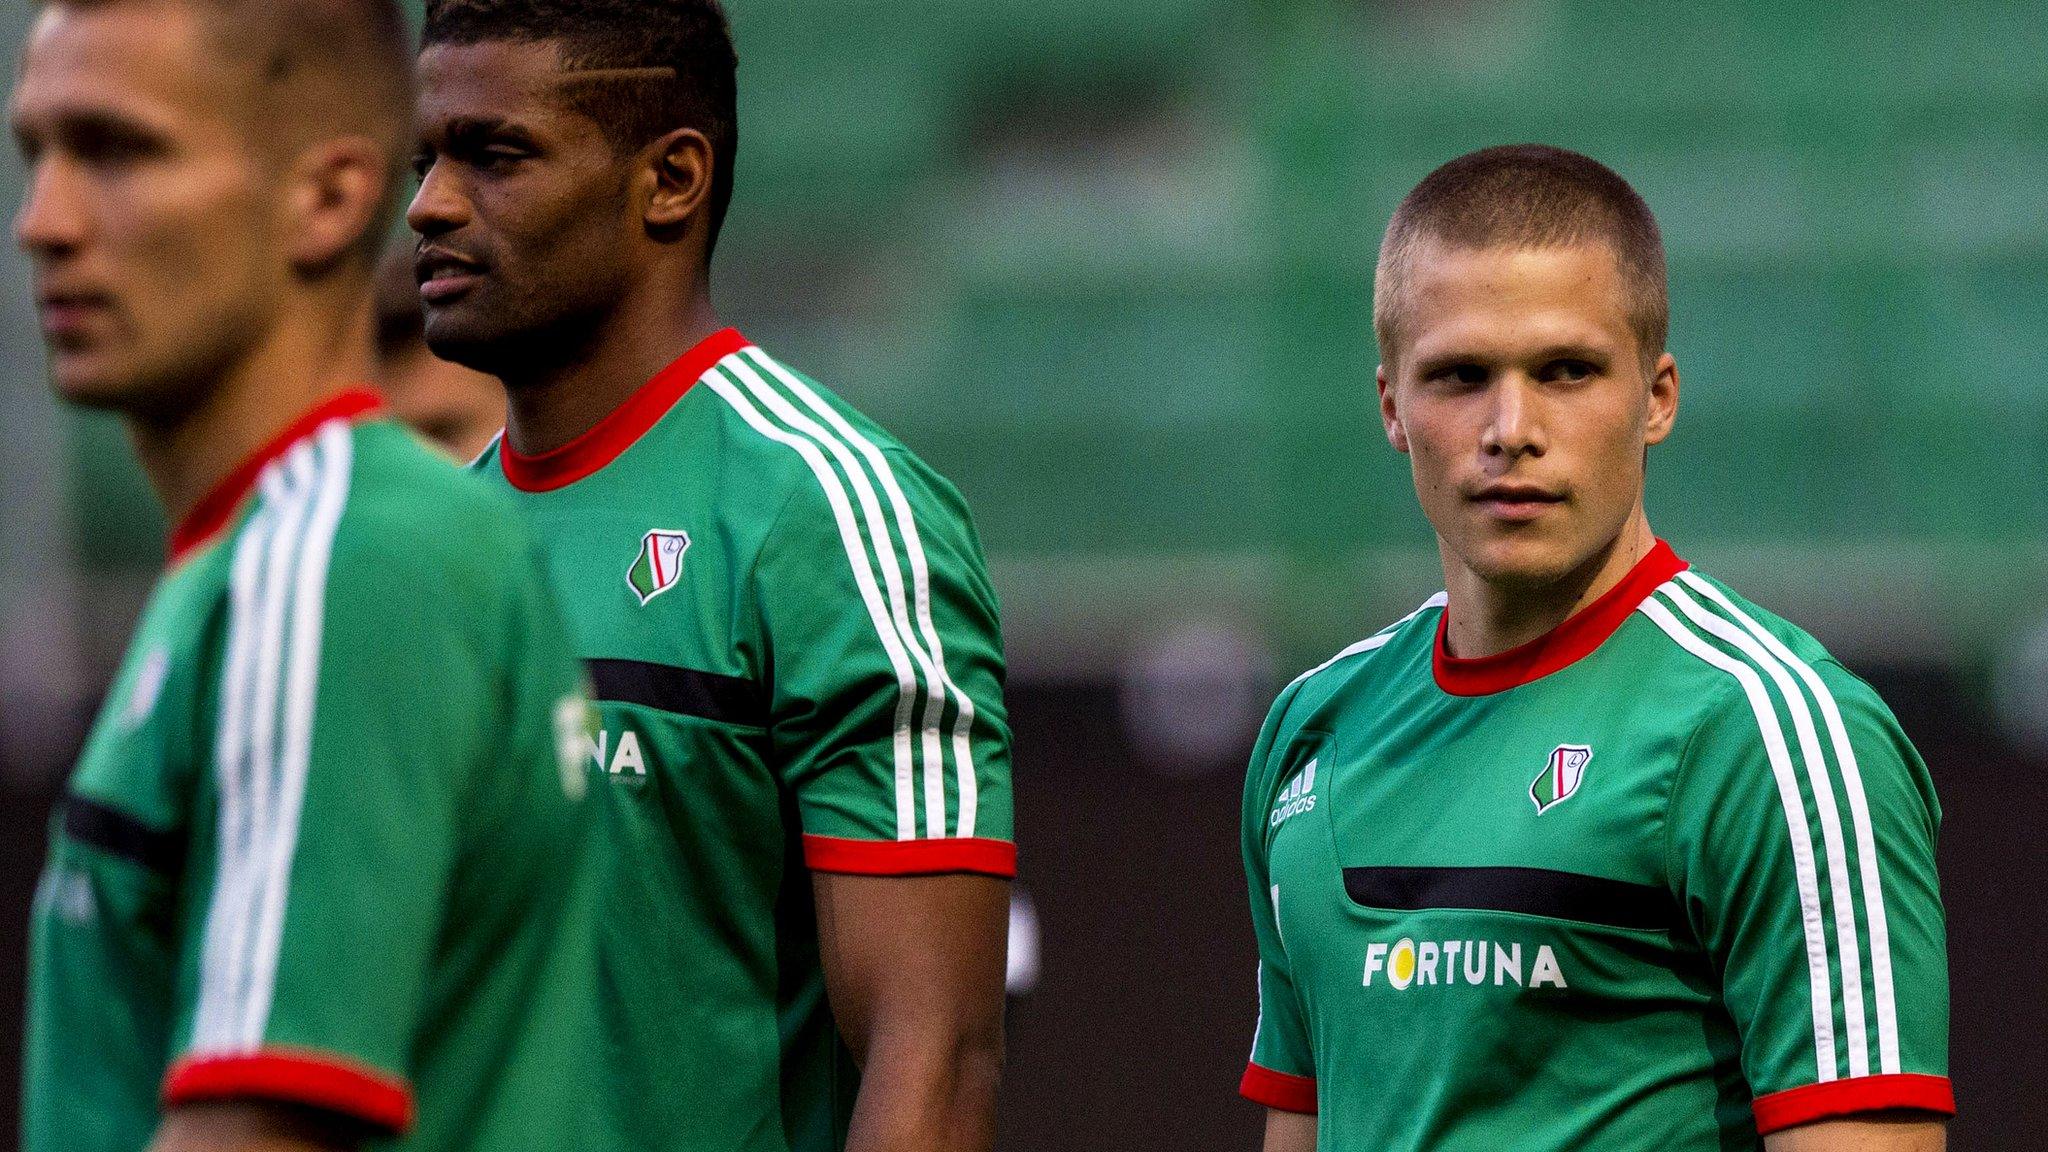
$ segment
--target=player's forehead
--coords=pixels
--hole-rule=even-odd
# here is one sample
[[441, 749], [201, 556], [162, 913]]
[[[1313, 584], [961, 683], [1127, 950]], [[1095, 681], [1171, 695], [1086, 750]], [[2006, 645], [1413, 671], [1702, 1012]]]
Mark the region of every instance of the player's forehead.
[[1409, 252], [1401, 278], [1399, 329], [1406, 334], [1407, 353], [1420, 359], [1466, 350], [1506, 355], [1524, 347], [1577, 345], [1624, 348], [1634, 340], [1628, 286], [1616, 251], [1605, 242], [1547, 246], [1460, 247], [1425, 241]]
[[60, 121], [98, 121], [171, 136], [233, 122], [232, 113], [243, 101], [247, 76], [222, 58], [218, 41], [203, 25], [203, 17], [188, 5], [142, 1], [130, 4], [110, 4], [81, 8], [57, 5], [42, 9], [21, 52], [19, 78], [10, 99], [9, 114], [19, 130], [53, 127]]
[[531, 41], [503, 39], [464, 44], [432, 44], [419, 55], [420, 123], [424, 132], [445, 131], [449, 125], [496, 123], [543, 131], [560, 127], [563, 120], [574, 115], [569, 99], [574, 71], [565, 67], [563, 48], [558, 40]]

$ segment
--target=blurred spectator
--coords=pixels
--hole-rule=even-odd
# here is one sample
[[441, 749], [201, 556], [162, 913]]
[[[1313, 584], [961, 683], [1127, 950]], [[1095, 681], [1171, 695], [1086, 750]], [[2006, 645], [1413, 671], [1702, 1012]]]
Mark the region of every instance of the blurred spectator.
[[387, 254], [379, 274], [377, 298], [379, 378], [376, 382], [393, 415], [464, 463], [476, 458], [504, 424], [504, 400], [500, 384], [495, 378], [437, 358], [428, 348], [423, 338], [423, 319], [413, 270], [411, 245], [403, 243]]

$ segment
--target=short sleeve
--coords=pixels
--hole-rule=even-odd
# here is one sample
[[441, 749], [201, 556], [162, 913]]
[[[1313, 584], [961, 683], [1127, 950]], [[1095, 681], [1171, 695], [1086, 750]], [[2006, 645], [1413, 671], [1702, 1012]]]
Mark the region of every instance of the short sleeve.
[[1310, 1114], [1318, 1111], [1315, 1069], [1305, 1019], [1279, 926], [1279, 901], [1285, 897], [1271, 880], [1267, 862], [1268, 813], [1273, 799], [1275, 773], [1270, 761], [1282, 719], [1292, 695], [1291, 689], [1277, 702], [1262, 729], [1251, 758], [1244, 795], [1241, 841], [1253, 929], [1258, 950], [1257, 987], [1259, 1013], [1248, 1066], [1240, 1082], [1240, 1094], [1267, 1107]]
[[1685, 914], [1721, 976], [1722, 996], [1741, 1036], [1741, 1065], [1753, 1093], [1756, 1124], [1763, 1134], [1834, 1116], [1891, 1108], [1953, 1114], [1946, 1052], [1948, 1009], [1944, 919], [1934, 864], [1939, 810], [1926, 766], [1875, 692], [1829, 659], [1807, 664], [1795, 657], [1747, 678], [1715, 707], [1692, 736], [1670, 803], [1671, 868]]
[[815, 463], [849, 465], [806, 480], [782, 510], [753, 574], [771, 680], [770, 740], [775, 768], [797, 799], [807, 865], [817, 871], [886, 875], [968, 872], [1010, 878], [1015, 872], [1010, 783], [1010, 739], [1002, 697], [1004, 667], [996, 601], [964, 503], [950, 486], [905, 452], [850, 452]]
[[220, 678], [209, 823], [196, 842], [195, 910], [185, 919], [177, 1051], [163, 1088], [166, 1104], [254, 1097], [320, 1108], [395, 1134], [409, 1128], [415, 1108], [411, 1064], [457, 893], [456, 866], [475, 837], [499, 832], [550, 790], [564, 827], [585, 786], [576, 752], [584, 706], [576, 669], [522, 537], [506, 522], [467, 523], [460, 539], [429, 540], [416, 519], [396, 529], [381, 516], [325, 523], [318, 490], [295, 512], [289, 500], [260, 513], [237, 543]]

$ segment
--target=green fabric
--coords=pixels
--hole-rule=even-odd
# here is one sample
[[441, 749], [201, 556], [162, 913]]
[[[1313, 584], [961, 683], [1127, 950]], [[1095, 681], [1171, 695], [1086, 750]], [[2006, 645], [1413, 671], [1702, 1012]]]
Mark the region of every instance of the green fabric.
[[[644, 433], [594, 472], [549, 491], [512, 489], [495, 446], [473, 466], [512, 490], [538, 535], [580, 654], [594, 664], [633, 665], [625, 686], [596, 675], [602, 726], [590, 749], [595, 788], [608, 802], [616, 871], [600, 914], [612, 1063], [597, 1075], [636, 1148], [823, 1151], [842, 1147], [858, 1081], [826, 1006], [803, 835], [831, 837], [881, 852], [906, 842], [1010, 840], [1011, 805], [997, 605], [965, 505], [949, 484], [875, 425], [822, 389], [750, 348], [721, 360]], [[651, 533], [689, 538], [670, 586], [648, 598], [648, 541]], [[717, 689], [664, 695], [660, 683], [709, 684]], [[942, 652], [945, 677], [915, 654]], [[913, 525], [923, 564], [914, 560], [905, 523]]]
[[[1313, 1080], [1323, 1152], [1549, 1150], [1711, 1152], [1761, 1147], [1751, 1099], [1827, 1081], [1837, 1101], [1851, 1077], [1946, 1074], [1947, 993], [1943, 920], [1933, 861], [1939, 811], [1925, 766], [1879, 698], [1803, 632], [1690, 571], [1667, 583], [1590, 654], [1554, 673], [1481, 697], [1448, 694], [1431, 672], [1440, 601], [1289, 686], [1261, 732], [1245, 790], [1243, 848], [1261, 964], [1255, 1066]], [[1572, 915], [1475, 898], [1362, 901], [1346, 888], [1392, 868], [1468, 878], [1501, 868], [1560, 871], [1573, 889], [1604, 894]], [[1631, 918], [1605, 882], [1620, 882], [1656, 916]], [[1908, 1076], [1861, 1085], [1884, 1096], [1926, 1087]], [[1880, 948], [1889, 962], [1889, 997], [1874, 974]], [[1811, 844], [1810, 869], [1796, 862], [1795, 839]]]
[[[584, 1148], [592, 1117], [576, 1086], [594, 1059], [595, 956], [587, 928], [595, 890], [594, 817], [577, 761], [588, 709], [577, 668], [523, 528], [501, 495], [439, 462], [396, 425], [335, 422], [271, 467], [238, 524], [161, 578], [71, 784], [72, 793], [155, 832], [160, 852], [142, 860], [102, 835], [72, 836], [60, 811], [34, 915], [24, 1125], [27, 1152], [135, 1152], [151, 1139], [167, 1069], [260, 1056], [306, 1058], [408, 1087], [419, 1116], [409, 1135], [372, 1146], [419, 1150]], [[276, 1096], [255, 1087], [228, 1096]]]

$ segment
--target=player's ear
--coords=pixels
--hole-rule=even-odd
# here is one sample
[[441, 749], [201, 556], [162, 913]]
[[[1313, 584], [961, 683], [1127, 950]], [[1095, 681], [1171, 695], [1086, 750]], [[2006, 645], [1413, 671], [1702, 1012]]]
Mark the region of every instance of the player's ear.
[[1378, 392], [1379, 408], [1388, 441], [1396, 451], [1406, 455], [1410, 450], [1406, 432], [1397, 409], [1395, 395], [1386, 364], [1382, 363], [1376, 368], [1376, 385]]
[[1649, 408], [1646, 429], [1646, 444], [1653, 445], [1660, 443], [1669, 436], [1676, 420], [1680, 388], [1679, 375], [1674, 356], [1665, 351], [1654, 365], [1649, 383]]
[[710, 198], [715, 160], [710, 142], [700, 130], [685, 128], [672, 131], [650, 145], [647, 152], [652, 188], [645, 214], [646, 224], [652, 231], [678, 233]]
[[286, 251], [295, 268], [308, 274], [323, 271], [356, 251], [365, 235], [376, 228], [392, 174], [388, 153], [369, 137], [343, 137], [314, 143], [299, 155], [288, 175]]

